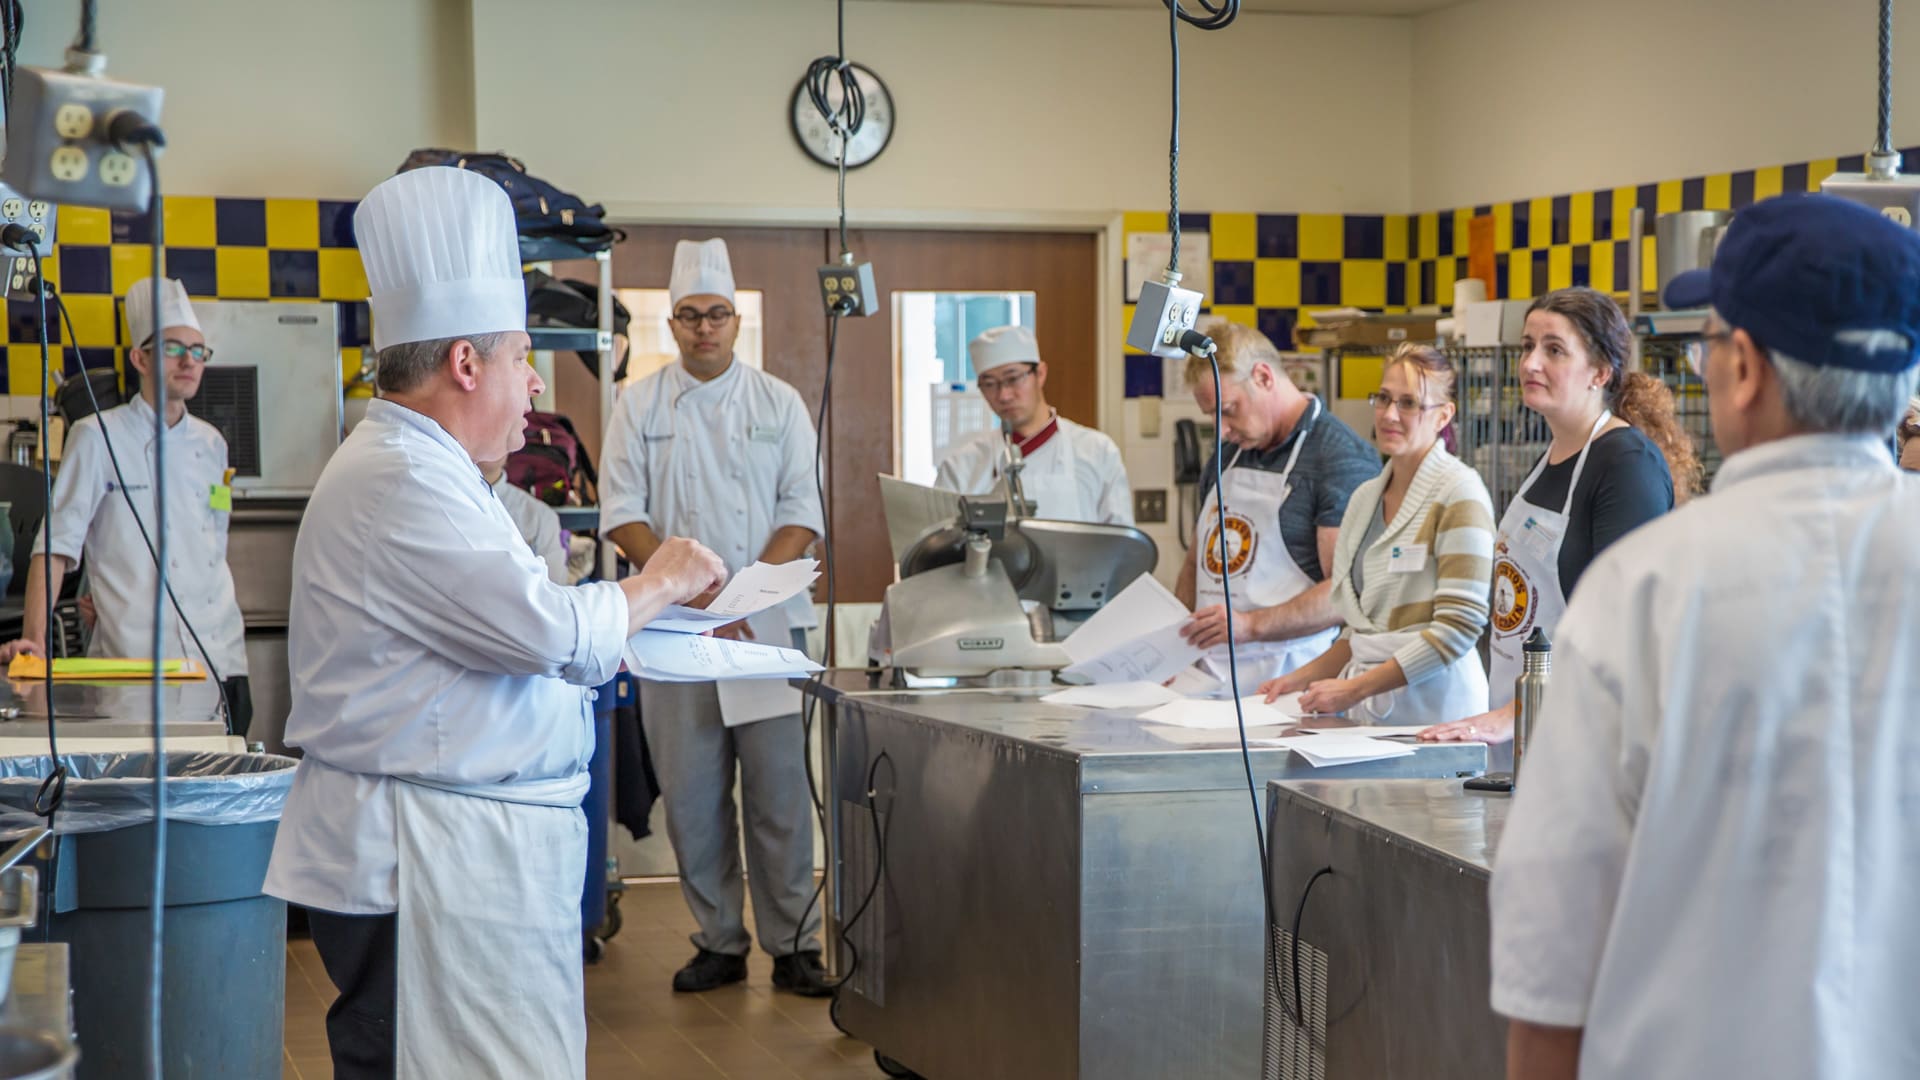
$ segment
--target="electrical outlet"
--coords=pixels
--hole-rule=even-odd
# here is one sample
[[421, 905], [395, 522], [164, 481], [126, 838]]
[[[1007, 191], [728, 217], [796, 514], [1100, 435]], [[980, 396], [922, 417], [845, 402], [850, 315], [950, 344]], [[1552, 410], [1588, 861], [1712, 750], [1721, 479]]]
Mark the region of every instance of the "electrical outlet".
[[1897, 175], [1882, 178], [1860, 173], [1835, 173], [1822, 182], [1822, 193], [1846, 199], [1874, 209], [1897, 224], [1911, 229], [1920, 224], [1920, 176]]
[[1165, 489], [1136, 489], [1133, 493], [1135, 522], [1141, 524], [1165, 524], [1167, 520], [1167, 493]]
[[[55, 206], [43, 200], [28, 200], [0, 183], [0, 226], [19, 223], [38, 235], [35, 249], [42, 258], [50, 256], [53, 249], [56, 219]], [[9, 249], [0, 251], [0, 290], [10, 297], [33, 299], [33, 259]]]
[[1138, 302], [1128, 333], [1126, 345], [1136, 351], [1166, 357], [1183, 357], [1188, 351], [1180, 345], [1181, 335], [1194, 327], [1201, 311], [1202, 297], [1200, 293], [1157, 281], [1147, 281], [1142, 284]]
[[24, 199], [134, 211], [146, 211], [152, 190], [152, 175], [140, 159], [110, 144], [108, 132], [116, 118], [128, 113], [158, 124], [164, 92], [159, 88], [48, 68], [26, 67], [15, 72], [10, 114], [7, 118], [5, 161], [0, 166], [0, 179]]
[[878, 297], [871, 264], [866, 262], [854, 263], [841, 262], [820, 267], [818, 273], [821, 285], [821, 296], [828, 313], [865, 318], [878, 312]]

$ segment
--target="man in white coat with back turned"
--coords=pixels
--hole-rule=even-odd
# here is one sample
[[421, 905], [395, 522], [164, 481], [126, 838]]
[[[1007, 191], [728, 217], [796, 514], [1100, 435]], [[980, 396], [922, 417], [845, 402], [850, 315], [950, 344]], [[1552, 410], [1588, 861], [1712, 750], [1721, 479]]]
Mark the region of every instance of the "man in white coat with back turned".
[[1911, 1016], [1920, 989], [1920, 831], [1914, 827], [1920, 793], [1920, 555], [1920, 478], [1898, 472], [1886, 446], [1920, 365], [1920, 236], [1863, 207], [1822, 195], [1767, 199], [1738, 212], [1717, 249], [1711, 270], [1677, 276], [1666, 289], [1669, 308], [1709, 308], [1704, 369], [1715, 440], [1726, 456], [1710, 493], [1611, 545], [1584, 573], [1560, 624], [1550, 684], [1496, 857], [1491, 887], [1493, 1008], [1511, 1017], [1509, 1077], [1547, 1080], [1675, 1077], [1895, 1080], [1920, 1076], [1920, 1031]]
[[[802, 558], [822, 531], [813, 430], [805, 404], [791, 385], [740, 362], [733, 351], [740, 324], [730, 261], [724, 240], [678, 243], [670, 279], [671, 325], [681, 358], [623, 392], [606, 437], [600, 486], [602, 526], [631, 562], [650, 566], [662, 535], [681, 533], [711, 546], [735, 573], [757, 560], [777, 564]], [[828, 993], [817, 940], [819, 909], [813, 898], [813, 809], [809, 794], [798, 692], [760, 679], [721, 683], [664, 683], [641, 681], [641, 719], [659, 781], [684, 897], [697, 923], [696, 954], [672, 979], [678, 992], [702, 992], [745, 979], [751, 943], [746, 927], [734, 778], [738, 769], [746, 864], [760, 946], [773, 957], [773, 986], [811, 997]], [[804, 591], [789, 602], [718, 633], [800, 649], [814, 620], [811, 599]]]
[[1018, 325], [987, 329], [967, 346], [979, 391], [1001, 425], [978, 433], [951, 449], [938, 467], [937, 486], [969, 496], [1000, 493], [1011, 453], [1022, 460], [1020, 478], [1023, 497], [1034, 505], [1037, 518], [1133, 526], [1132, 497], [1120, 450], [1109, 436], [1060, 416], [1047, 402], [1044, 391], [1047, 373], [1032, 329]]
[[309, 909], [313, 941], [339, 994], [327, 1022], [335, 1078], [583, 1078], [586, 1069], [579, 913], [588, 828], [580, 810], [594, 740], [589, 690], [617, 672], [625, 640], [662, 609], [720, 584], [726, 571], [713, 554], [691, 540], [667, 540], [638, 577], [571, 588], [553, 584], [475, 464], [499, 459], [522, 444], [528, 400], [544, 388], [529, 364], [515, 219], [505, 192], [480, 174], [438, 166], [402, 173], [374, 188], [354, 215], [370, 288], [379, 399], [332, 457], [314, 491], [294, 549], [289, 648], [292, 700], [285, 741], [304, 750], [275, 844], [264, 890]]

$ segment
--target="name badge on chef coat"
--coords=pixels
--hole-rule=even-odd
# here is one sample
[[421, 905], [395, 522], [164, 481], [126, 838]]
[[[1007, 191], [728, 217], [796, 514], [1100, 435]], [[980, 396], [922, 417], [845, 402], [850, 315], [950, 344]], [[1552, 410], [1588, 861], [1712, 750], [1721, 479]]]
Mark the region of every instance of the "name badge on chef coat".
[[1428, 545], [1424, 544], [1395, 545], [1391, 550], [1388, 569], [1390, 573], [1414, 573], [1423, 570], [1426, 566], [1428, 554]]
[[777, 426], [752, 425], [749, 430], [750, 439], [755, 442], [768, 443], [777, 443], [780, 439], [780, 433]]
[[231, 512], [232, 508], [232, 488], [227, 484], [211, 484], [209, 505], [214, 511]]
[[1529, 516], [1523, 526], [1516, 543], [1536, 560], [1546, 561], [1552, 557], [1561, 538], [1558, 528], [1551, 524]]

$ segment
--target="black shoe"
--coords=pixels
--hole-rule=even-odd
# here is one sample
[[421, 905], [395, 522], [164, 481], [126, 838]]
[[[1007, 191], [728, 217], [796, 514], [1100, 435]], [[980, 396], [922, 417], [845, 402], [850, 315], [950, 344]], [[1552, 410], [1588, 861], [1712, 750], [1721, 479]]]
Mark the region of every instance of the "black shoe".
[[747, 961], [745, 956], [731, 956], [702, 949], [674, 977], [672, 985], [676, 993], [695, 993], [709, 991], [725, 985], [744, 981], [747, 974]]
[[821, 954], [817, 949], [775, 958], [772, 983], [778, 989], [785, 990], [804, 997], [818, 998], [831, 996], [834, 992], [822, 965]]

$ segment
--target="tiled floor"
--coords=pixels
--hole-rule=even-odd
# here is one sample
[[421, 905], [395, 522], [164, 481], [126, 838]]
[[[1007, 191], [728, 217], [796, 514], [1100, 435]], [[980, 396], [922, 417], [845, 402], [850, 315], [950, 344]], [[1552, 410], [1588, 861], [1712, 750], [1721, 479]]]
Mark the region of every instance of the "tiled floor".
[[[586, 996], [589, 1025], [587, 1073], [590, 1080], [868, 1080], [882, 1076], [867, 1046], [839, 1034], [828, 1019], [827, 1002], [774, 992], [770, 984], [771, 959], [755, 951], [747, 983], [700, 995], [675, 995], [670, 988], [671, 975], [694, 953], [687, 937], [694, 927], [675, 884], [649, 884], [630, 887], [622, 903], [624, 926], [598, 965], [586, 968]], [[332, 1080], [324, 1026], [324, 1012], [334, 993], [309, 939], [290, 941], [287, 984], [284, 1080]]]

